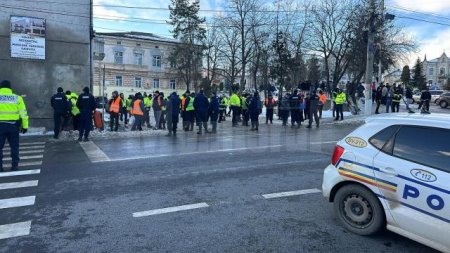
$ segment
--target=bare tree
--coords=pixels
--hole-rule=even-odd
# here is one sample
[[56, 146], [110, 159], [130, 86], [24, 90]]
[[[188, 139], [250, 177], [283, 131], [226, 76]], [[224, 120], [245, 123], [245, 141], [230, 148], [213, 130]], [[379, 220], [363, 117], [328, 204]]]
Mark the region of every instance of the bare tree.
[[241, 88], [245, 89], [245, 78], [247, 66], [250, 57], [253, 49], [253, 45], [252, 32], [257, 23], [253, 23], [257, 20], [252, 17], [253, 11], [257, 9], [261, 5], [259, 0], [230, 0], [228, 8], [230, 10], [228, 18], [234, 29], [236, 29], [238, 32], [240, 43], [239, 42], [240, 48], [241, 73], [240, 86]]
[[310, 49], [319, 53], [323, 56], [326, 76], [328, 84], [331, 80], [334, 88], [346, 72], [349, 64], [349, 60], [348, 53], [351, 47], [352, 30], [350, 29], [352, 24], [352, 18], [355, 14], [356, 6], [358, 1], [352, 0], [326, 0], [312, 6], [311, 15], [311, 29], [308, 42]]
[[211, 26], [207, 28], [205, 44], [204, 57], [206, 64], [206, 75], [205, 79], [203, 83], [205, 87], [201, 87], [206, 90], [210, 90], [213, 82], [220, 73], [219, 68], [219, 63], [221, 55], [221, 46], [220, 41], [218, 35], [218, 25], [217, 27], [214, 22]]

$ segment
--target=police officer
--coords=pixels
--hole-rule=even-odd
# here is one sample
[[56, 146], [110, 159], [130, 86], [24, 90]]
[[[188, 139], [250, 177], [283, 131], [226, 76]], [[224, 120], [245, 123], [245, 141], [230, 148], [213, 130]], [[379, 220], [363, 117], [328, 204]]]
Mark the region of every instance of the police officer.
[[[7, 140], [11, 148], [12, 168], [13, 171], [18, 170], [19, 158], [19, 132], [26, 133], [28, 128], [28, 116], [23, 98], [13, 93], [11, 89], [11, 82], [5, 80], [0, 83], [0, 146], [2, 151], [7, 138]], [[0, 172], [3, 172], [3, 152], [0, 152]], [[23, 130], [19, 130], [21, 126]]]
[[83, 94], [79, 96], [78, 100], [77, 101], [77, 107], [78, 107], [80, 111], [79, 132], [79, 136], [78, 141], [82, 142], [82, 137], [84, 136], [84, 140], [85, 142], [89, 141], [89, 134], [93, 126], [92, 125], [92, 116], [93, 112], [96, 108], [96, 105], [95, 98], [89, 93], [90, 91], [88, 87], [83, 88]]
[[341, 121], [344, 119], [343, 114], [343, 105], [346, 101], [346, 95], [341, 89], [337, 88], [337, 95], [335, 99], [336, 109], [336, 114], [335, 121], [339, 120], [339, 116]]
[[57, 139], [59, 138], [59, 134], [61, 130], [61, 125], [63, 120], [66, 121], [66, 117], [68, 116], [69, 107], [69, 103], [61, 87], [57, 87], [57, 93], [51, 97], [51, 105], [54, 111], [54, 134], [53, 138]]
[[302, 119], [302, 113], [300, 109], [300, 104], [301, 102], [298, 93], [297, 89], [292, 95], [290, 98], [289, 102], [291, 114], [291, 127], [294, 128], [295, 128], [295, 124], [297, 123], [297, 128], [300, 128]]
[[316, 92], [312, 92], [310, 96], [308, 101], [309, 105], [308, 117], [309, 121], [307, 128], [311, 128], [312, 127], [313, 117], [317, 128], [319, 127], [319, 117], [318, 113], [319, 105], [319, 97], [317, 93]]

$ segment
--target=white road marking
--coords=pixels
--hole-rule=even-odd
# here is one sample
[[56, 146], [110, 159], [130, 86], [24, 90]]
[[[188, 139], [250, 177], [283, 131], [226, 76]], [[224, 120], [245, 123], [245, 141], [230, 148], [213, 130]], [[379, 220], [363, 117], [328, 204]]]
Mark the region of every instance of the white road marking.
[[292, 196], [309, 194], [314, 193], [319, 193], [321, 192], [319, 189], [315, 188], [311, 189], [309, 189], [294, 191], [283, 192], [267, 194], [263, 194], [262, 197], [264, 197], [266, 199], [278, 198], [283, 197], [287, 197]]
[[146, 211], [138, 212], [133, 213], [133, 217], [135, 218], [148, 216], [162, 214], [182, 211], [196, 209], [209, 207], [208, 203], [203, 202], [201, 203], [191, 204], [187, 205], [177, 206], [159, 209], [150, 210]]
[[37, 170], [26, 170], [18, 171], [2, 172], [0, 173], [0, 177], [18, 176], [27, 175], [31, 175], [38, 174], [40, 173], [40, 169], [35, 169]]
[[110, 159], [107, 161], [120, 161], [133, 160], [144, 159], [153, 158], [168, 157], [177, 156], [192, 155], [199, 154], [225, 152], [236, 151], [249, 150], [262, 149], [280, 147], [283, 145], [272, 145], [270, 146], [250, 147], [238, 148], [230, 149], [210, 150], [204, 151], [190, 152], [188, 153], [170, 154], [153, 155], [143, 156], [130, 157], [120, 158], [116, 158]]
[[86, 154], [90, 160], [90, 161], [94, 163], [98, 162], [102, 162], [111, 161], [111, 160], [95, 143], [91, 141], [87, 142], [84, 142], [80, 143], [81, 146]]
[[[46, 147], [44, 146], [19, 146], [19, 150], [26, 150], [39, 149], [43, 149]], [[6, 147], [2, 150], [6, 151], [10, 151], [11, 149], [10, 147]]]
[[44, 153], [44, 150], [42, 149], [40, 150], [23, 150], [19, 151], [20, 155], [25, 154], [33, 154]]
[[[20, 142], [20, 144], [19, 142], [20, 146], [25, 146], [40, 145], [44, 145], [47, 143], [43, 142]], [[10, 144], [5, 144], [5, 148], [6, 147]]]
[[33, 187], [38, 185], [38, 180], [33, 180], [31, 181], [16, 182], [10, 183], [0, 183], [0, 190], [11, 189], [22, 188], [29, 187]]
[[[36, 155], [32, 156], [20, 156], [20, 160], [38, 159], [43, 158], [43, 155]], [[10, 161], [13, 159], [10, 157], [6, 157], [2, 160], [6, 161]]]
[[30, 233], [31, 225], [31, 221], [27, 221], [25, 222], [15, 223], [3, 225], [0, 225], [0, 239], [3, 239], [15, 237], [28, 235]]
[[[27, 166], [31, 166], [42, 165], [42, 161], [37, 161], [35, 162], [19, 162], [19, 167]], [[3, 167], [6, 168], [10, 168], [13, 166], [10, 164], [4, 164]]]
[[35, 196], [29, 196], [27, 197], [23, 197], [4, 199], [0, 199], [0, 209], [10, 208], [14, 207], [18, 207], [34, 205], [35, 201]]

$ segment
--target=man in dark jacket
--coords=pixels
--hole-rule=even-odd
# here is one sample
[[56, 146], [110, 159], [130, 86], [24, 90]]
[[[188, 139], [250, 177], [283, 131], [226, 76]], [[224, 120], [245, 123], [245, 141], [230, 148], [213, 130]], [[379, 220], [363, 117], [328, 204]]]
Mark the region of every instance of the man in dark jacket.
[[300, 98], [297, 91], [295, 91], [290, 98], [290, 102], [291, 118], [291, 122], [292, 128], [294, 128], [296, 123], [297, 123], [297, 127], [298, 129], [301, 125], [302, 114], [300, 108]]
[[319, 118], [318, 113], [319, 101], [319, 97], [316, 92], [312, 92], [310, 96], [308, 101], [309, 105], [309, 123], [307, 127], [307, 128], [311, 128], [313, 120], [313, 116], [317, 129], [319, 126]]
[[382, 97], [383, 99], [382, 93], [384, 86], [383, 84], [380, 84], [376, 90], [375, 98], [376, 104], [376, 109], [375, 114], [379, 114], [379, 108], [382, 103]]
[[258, 92], [255, 92], [253, 96], [254, 97], [248, 98], [251, 99], [248, 108], [250, 116], [251, 124], [252, 126], [251, 131], [258, 131], [259, 123], [259, 116], [261, 109], [261, 103]]
[[199, 132], [198, 130], [197, 134], [202, 134], [202, 126], [204, 127], [205, 131], [205, 133], [209, 133], [207, 128], [208, 124], [208, 114], [209, 102], [205, 95], [203, 90], [200, 90], [199, 94], [195, 97], [194, 102], [194, 106], [197, 125], [199, 128]]
[[283, 98], [281, 99], [280, 106], [280, 114], [283, 124], [283, 126], [287, 126], [287, 122], [289, 117], [289, 111], [290, 107], [289, 102], [290, 94], [285, 94]]
[[168, 136], [176, 136], [177, 125], [179, 120], [180, 109], [181, 105], [181, 101], [179, 97], [176, 92], [173, 92], [169, 97], [167, 102], [166, 103], [167, 123], [167, 127], [169, 131]]
[[420, 104], [418, 108], [419, 110], [422, 106], [422, 110], [421, 113], [430, 113], [429, 110], [430, 101], [432, 97], [430, 92], [429, 91], [428, 87], [427, 86], [426, 90], [422, 91], [420, 99], [421, 100]]
[[79, 135], [78, 141], [82, 141], [82, 138], [84, 134], [84, 140], [85, 142], [89, 141], [89, 134], [92, 128], [92, 116], [93, 112], [96, 108], [96, 105], [95, 98], [89, 93], [90, 91], [88, 87], [85, 87], [83, 90], [84, 94], [80, 95], [77, 101], [77, 106], [80, 110]]
[[213, 96], [211, 98], [208, 111], [209, 116], [212, 127], [212, 132], [210, 132], [214, 134], [217, 133], [217, 123], [219, 116], [219, 100], [215, 92], [213, 92]]
[[159, 128], [160, 124], [161, 117], [162, 111], [162, 99], [160, 95], [159, 91], [155, 91], [154, 95], [153, 93], [152, 108], [154, 112], [155, 124], [154, 130], [156, 130]]
[[71, 107], [61, 87], [59, 87], [56, 94], [51, 97], [51, 105], [54, 111], [54, 134], [53, 138], [58, 139], [60, 131], [61, 131], [62, 123], [64, 118], [68, 116], [70, 108]]

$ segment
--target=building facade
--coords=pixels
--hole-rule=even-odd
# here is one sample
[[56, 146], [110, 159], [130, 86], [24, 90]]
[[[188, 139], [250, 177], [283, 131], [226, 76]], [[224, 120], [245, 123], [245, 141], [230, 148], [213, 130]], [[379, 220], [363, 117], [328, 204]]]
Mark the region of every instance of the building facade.
[[91, 45], [91, 0], [79, 0], [75, 2], [66, 0], [52, 0], [52, 2], [40, 1], [29, 1], [1, 0], [0, 12], [0, 80], [6, 79], [11, 81], [13, 90], [16, 94], [23, 95], [30, 119], [30, 127], [52, 127], [53, 112], [50, 103], [50, 98], [59, 86], [78, 93], [82, 91], [83, 87], [91, 85], [91, 59], [90, 55]]
[[150, 33], [132, 32], [125, 32], [123, 33], [96, 33], [96, 43], [103, 43], [104, 53], [104, 59], [94, 61], [94, 96], [103, 96], [102, 87], [104, 87], [104, 96], [108, 97], [116, 90], [123, 93], [127, 96], [139, 92], [145, 92], [162, 91], [167, 94], [173, 91], [182, 92], [186, 91], [186, 86], [183, 81], [178, 79], [178, 74], [175, 63], [169, 59], [171, 53], [178, 42], [177, 40], [161, 37]]
[[427, 79], [429, 86], [434, 86], [438, 88], [443, 88], [447, 83], [450, 76], [450, 58], [444, 53], [440, 57], [432, 60], [427, 60], [426, 57], [422, 63], [423, 65], [424, 73]]

